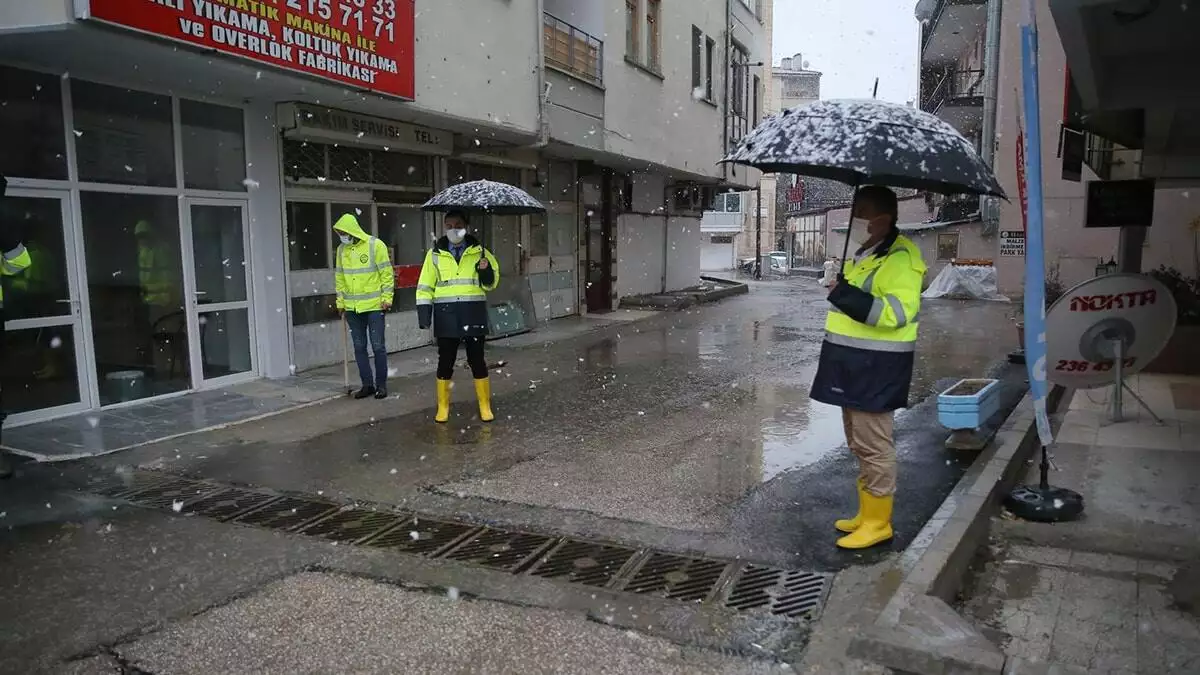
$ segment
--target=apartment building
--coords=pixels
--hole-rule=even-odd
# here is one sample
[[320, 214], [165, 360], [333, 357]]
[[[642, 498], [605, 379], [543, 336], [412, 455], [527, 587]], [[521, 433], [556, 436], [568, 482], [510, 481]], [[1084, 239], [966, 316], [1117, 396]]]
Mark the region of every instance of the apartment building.
[[754, 121], [763, 81], [750, 64], [769, 53], [770, 12], [751, 0], [543, 0], [517, 3], [416, 0], [284, 0], [272, 4], [230, 0], [76, 0], [69, 2], [5, 3], [0, 11], [0, 128], [9, 140], [0, 162], [36, 268], [7, 307], [6, 400], [14, 424], [295, 372], [341, 360], [342, 329], [333, 306], [333, 220], [349, 212], [390, 247], [398, 289], [386, 337], [392, 350], [428, 344], [414, 317], [416, 271], [440, 224], [418, 208], [434, 191], [462, 180], [489, 178], [523, 186], [549, 205], [545, 217], [479, 217], [470, 225], [501, 260], [502, 287], [491, 297], [494, 334], [527, 330], [558, 316], [612, 310], [625, 295], [687, 286], [699, 280], [701, 211], [723, 190], [754, 185], [758, 173], [714, 164]]
[[[1131, 29], [1120, 3], [1090, 3], [1104, 31], [1084, 30], [1078, 1], [1036, 3], [1039, 28], [1040, 111], [1047, 272], [1069, 287], [1092, 276], [1100, 262], [1124, 259], [1134, 271], [1169, 265], [1194, 278], [1197, 274], [1195, 231], [1191, 226], [1200, 213], [1186, 188], [1200, 173], [1187, 161], [1189, 144], [1185, 136], [1187, 107], [1174, 103], [1158, 110], [1157, 117], [1129, 104], [1128, 91], [1139, 92], [1158, 75], [1151, 69], [1137, 70], [1146, 80], [1138, 83], [1125, 52], [1139, 48], [1149, 54], [1154, 29], [1168, 36], [1196, 23], [1193, 12], [1167, 2]], [[952, 225], [963, 256], [990, 251], [997, 267], [1001, 292], [1020, 296], [1024, 281], [1023, 216], [1019, 198], [1017, 145], [1022, 129], [1020, 25], [1026, 13], [1024, 0], [920, 0], [915, 9], [921, 24], [921, 108], [942, 118], [978, 144], [1012, 201], [979, 202], [971, 197], [939, 204], [937, 221]], [[1087, 196], [1103, 182], [1153, 195], [1144, 227], [1110, 227]], [[1089, 67], [1101, 49], [1121, 68], [1109, 75]], [[1160, 85], [1164, 97], [1176, 99], [1187, 87]], [[1062, 35], [1068, 35], [1078, 56], [1069, 63]], [[989, 19], [995, 22], [993, 50], [988, 49]], [[1113, 91], [1107, 78], [1119, 78], [1126, 90]], [[988, 68], [995, 67], [995, 90], [989, 91]], [[1154, 179], [1153, 185], [1114, 182]], [[1098, 98], [1126, 91], [1127, 99]], [[974, 225], [962, 224], [964, 217], [975, 221]], [[1100, 48], [1099, 37], [1111, 40]]]

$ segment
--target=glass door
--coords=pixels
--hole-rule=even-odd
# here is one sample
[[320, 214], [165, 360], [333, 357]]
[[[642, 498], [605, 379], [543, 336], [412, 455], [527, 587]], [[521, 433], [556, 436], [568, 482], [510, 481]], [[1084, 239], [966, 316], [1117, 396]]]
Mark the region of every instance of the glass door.
[[91, 389], [86, 383], [85, 350], [83, 343], [80, 290], [76, 265], [77, 253], [68, 198], [66, 192], [10, 188], [3, 202], [3, 227], [17, 230], [31, 258], [31, 266], [21, 273], [4, 277], [4, 346], [0, 365], [3, 381], [3, 410], [11, 415], [9, 422], [18, 424], [86, 409], [90, 405], [83, 395]]
[[186, 284], [191, 296], [187, 303], [189, 332], [192, 336], [190, 354], [195, 387], [218, 385], [254, 377], [256, 356], [250, 299], [250, 271], [247, 230], [245, 223], [246, 203], [241, 201], [191, 199], [187, 201], [187, 218], [185, 243], [189, 244], [191, 265], [185, 266], [192, 275]]

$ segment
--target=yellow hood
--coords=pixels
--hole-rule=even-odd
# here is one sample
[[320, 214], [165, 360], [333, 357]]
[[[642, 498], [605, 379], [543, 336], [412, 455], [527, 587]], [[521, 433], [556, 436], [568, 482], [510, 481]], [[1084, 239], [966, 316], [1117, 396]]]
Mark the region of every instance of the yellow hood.
[[350, 213], [346, 213], [337, 220], [333, 230], [347, 234], [360, 241], [366, 241], [370, 237], [361, 227], [356, 216]]

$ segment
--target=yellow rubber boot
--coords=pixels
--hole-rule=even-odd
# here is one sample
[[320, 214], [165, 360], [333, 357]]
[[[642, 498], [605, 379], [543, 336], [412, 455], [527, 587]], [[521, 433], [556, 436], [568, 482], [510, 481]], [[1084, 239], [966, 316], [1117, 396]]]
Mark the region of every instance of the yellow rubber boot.
[[893, 535], [891, 520], [893, 505], [893, 496], [878, 497], [864, 491], [862, 496], [863, 500], [863, 518], [858, 528], [852, 533], [837, 540], [837, 546], [846, 549], [864, 549], [891, 539]]
[[856, 485], [859, 505], [857, 515], [850, 519], [840, 519], [835, 522], [835, 528], [840, 531], [846, 533], [852, 533], [858, 529], [863, 519], [863, 509], [865, 489], [865, 483], [861, 477], [856, 480]]
[[490, 422], [494, 420], [494, 415], [492, 410], [490, 401], [491, 395], [489, 378], [475, 379], [475, 385], [479, 408], [481, 421], [486, 422]]
[[437, 411], [435, 421], [439, 423], [444, 423], [448, 422], [450, 413], [451, 387], [451, 381], [438, 379], [437, 382]]

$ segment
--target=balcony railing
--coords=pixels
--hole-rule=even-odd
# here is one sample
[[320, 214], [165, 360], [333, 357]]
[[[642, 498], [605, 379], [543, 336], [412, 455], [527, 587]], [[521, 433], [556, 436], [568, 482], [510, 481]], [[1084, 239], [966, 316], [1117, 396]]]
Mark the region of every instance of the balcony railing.
[[930, 94], [925, 99], [921, 107], [924, 111], [936, 114], [941, 107], [948, 101], [954, 99], [982, 97], [984, 84], [984, 70], [968, 70], [950, 69], [941, 79]]
[[567, 72], [578, 78], [596, 85], [601, 85], [603, 81], [603, 41], [548, 13], [544, 13], [544, 38], [545, 60], [547, 64]]

